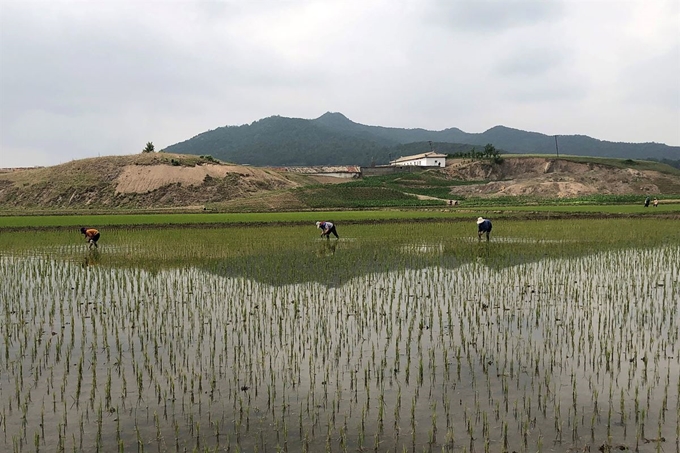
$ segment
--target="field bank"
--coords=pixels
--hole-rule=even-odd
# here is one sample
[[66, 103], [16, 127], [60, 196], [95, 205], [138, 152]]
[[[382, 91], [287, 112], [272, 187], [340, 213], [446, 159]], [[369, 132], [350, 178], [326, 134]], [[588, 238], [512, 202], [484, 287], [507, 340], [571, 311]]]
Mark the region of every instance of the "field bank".
[[400, 209], [328, 211], [240, 213], [108, 214], [30, 215], [14, 215], [0, 216], [0, 230], [39, 229], [43, 230], [87, 225], [99, 227], [131, 227], [154, 226], [160, 227], [185, 226], [197, 226], [214, 227], [234, 225], [299, 224], [327, 220], [355, 223], [363, 223], [391, 221], [463, 221], [467, 219], [473, 220], [479, 217], [532, 219], [588, 217], [630, 217], [671, 218], [680, 219], [680, 203], [665, 203], [656, 208], [644, 208], [642, 204], [604, 205], [593, 205], [589, 204], [560, 206], [546, 205], [500, 206], [496, 204], [471, 208]]

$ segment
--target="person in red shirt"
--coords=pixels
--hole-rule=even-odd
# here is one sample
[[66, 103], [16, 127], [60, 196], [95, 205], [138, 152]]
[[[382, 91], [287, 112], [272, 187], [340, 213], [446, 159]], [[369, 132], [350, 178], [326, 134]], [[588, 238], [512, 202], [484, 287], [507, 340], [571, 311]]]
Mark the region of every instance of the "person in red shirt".
[[98, 249], [97, 241], [100, 239], [100, 234], [98, 230], [93, 228], [86, 228], [84, 227], [79, 230], [85, 235], [86, 240], [89, 244], [90, 250], [93, 246]]

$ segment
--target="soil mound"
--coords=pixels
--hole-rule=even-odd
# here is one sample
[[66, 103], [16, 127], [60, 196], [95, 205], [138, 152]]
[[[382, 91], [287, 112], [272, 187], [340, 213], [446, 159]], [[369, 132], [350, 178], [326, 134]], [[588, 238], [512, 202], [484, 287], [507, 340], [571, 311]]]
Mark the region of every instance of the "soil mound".
[[17, 170], [0, 174], [0, 206], [39, 208], [120, 207], [133, 208], [160, 208], [200, 206], [210, 202], [219, 202], [264, 192], [296, 187], [300, 184], [274, 171], [253, 167], [221, 163], [209, 157], [155, 153], [129, 156], [114, 156], [79, 160], [51, 167]]
[[168, 185], [174, 184], [192, 186], [202, 186], [207, 180], [222, 179], [230, 175], [243, 178], [256, 178], [262, 183], [267, 183], [273, 186], [287, 187], [291, 182], [282, 177], [256, 168], [233, 165], [208, 164], [192, 167], [182, 167], [166, 165], [141, 166], [133, 165], [125, 166], [120, 174], [116, 179], [116, 193], [145, 193], [160, 189]]
[[445, 170], [449, 177], [469, 181], [486, 181], [483, 183], [452, 187], [452, 194], [495, 197], [524, 195], [551, 198], [564, 198], [600, 194], [616, 195], [676, 193], [680, 192], [680, 177], [651, 170], [638, 170], [631, 168], [620, 168], [606, 164], [577, 162], [560, 159], [513, 157], [507, 157], [499, 165], [481, 161], [463, 162], [454, 162], [447, 166]]

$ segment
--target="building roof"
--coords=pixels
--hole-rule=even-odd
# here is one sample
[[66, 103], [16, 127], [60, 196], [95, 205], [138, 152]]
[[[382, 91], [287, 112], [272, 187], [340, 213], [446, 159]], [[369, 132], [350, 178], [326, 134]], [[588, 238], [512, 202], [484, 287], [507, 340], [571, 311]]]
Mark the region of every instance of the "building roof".
[[425, 158], [446, 158], [447, 155], [434, 152], [428, 152], [415, 155], [401, 157], [390, 162], [393, 163], [401, 162], [420, 159]]

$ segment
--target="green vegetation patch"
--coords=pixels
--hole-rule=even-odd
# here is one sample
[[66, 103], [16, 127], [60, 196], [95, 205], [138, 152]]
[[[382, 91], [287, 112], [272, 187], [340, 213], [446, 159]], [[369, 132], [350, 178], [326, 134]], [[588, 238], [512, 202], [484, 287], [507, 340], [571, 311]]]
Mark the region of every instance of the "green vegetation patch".
[[[313, 222], [320, 220], [342, 221], [355, 223], [397, 221], [401, 222], [411, 220], [418, 221], [475, 219], [478, 215], [496, 217], [524, 217], [533, 216], [539, 219], [552, 214], [573, 216], [584, 215], [591, 217], [601, 214], [606, 215], [677, 216], [680, 212], [680, 203], [663, 202], [656, 208], [651, 207], [645, 208], [641, 203], [631, 204], [608, 204], [544, 205], [538, 204], [522, 205], [508, 201], [506, 205], [495, 200], [476, 199], [467, 201], [456, 207], [446, 208], [442, 206], [405, 209], [359, 210], [320, 210], [301, 212], [216, 213], [128, 214], [116, 214], [28, 215], [0, 216], [0, 229], [41, 229], [90, 226], [101, 227], [120, 227], [189, 225], [218, 226], [222, 224], [291, 224]], [[419, 201], [426, 205], [429, 201]], [[437, 206], [442, 203], [435, 200]]]
[[345, 184], [338, 184], [295, 189], [295, 194], [298, 199], [311, 208], [361, 208], [407, 206], [420, 206], [443, 205], [440, 200], [420, 200], [416, 197], [398, 190], [382, 187], [353, 186]]
[[483, 184], [489, 181], [466, 181], [449, 178], [441, 172], [434, 170], [420, 172], [398, 173], [388, 175], [364, 177], [362, 179], [342, 184], [342, 186], [355, 188], [364, 187], [379, 187], [396, 191], [408, 194], [414, 194], [445, 199], [458, 198], [452, 196], [449, 189], [454, 186]]
[[[340, 240], [318, 240], [319, 232], [310, 216], [308, 225], [266, 226], [256, 229], [244, 227], [201, 229], [175, 227], [152, 230], [130, 228], [103, 229], [99, 245], [100, 263], [124, 267], [135, 266], [154, 268], [192, 265], [212, 268], [224, 259], [229, 261], [228, 271], [233, 277], [245, 259], [254, 267], [247, 272], [278, 284], [288, 284], [325, 275], [330, 280], [339, 275], [345, 280], [357, 276], [353, 263], [361, 261], [375, 262], [371, 271], [417, 266], [440, 265], [438, 253], [428, 257], [425, 261], [413, 258], [420, 255], [400, 247], [412, 246], [416, 252], [421, 244], [426, 252], [432, 244], [437, 244], [444, 255], [456, 255], [456, 264], [476, 260], [478, 256], [475, 215], [462, 222], [439, 221], [366, 224], [343, 223], [342, 213], [326, 213], [323, 218], [337, 221]], [[666, 242], [680, 243], [680, 229], [675, 228], [677, 221], [672, 219], [629, 218], [613, 219], [556, 219], [539, 221], [495, 218], [490, 214], [495, 223], [490, 242], [494, 249], [493, 265], [501, 267], [523, 261], [541, 260], [545, 255], [577, 256], [590, 254], [599, 249], [626, 248], [634, 244], [641, 247]], [[76, 228], [39, 233], [7, 232], [0, 235], [0, 252], [18, 253], [32, 250], [60, 259], [78, 259], [88, 251], [83, 235]], [[331, 269], [313, 269], [318, 264], [308, 256], [328, 253], [327, 244], [336, 244], [340, 253]], [[285, 278], [279, 275], [287, 265], [289, 272]], [[389, 238], [389, 247], [385, 247], [385, 238]], [[294, 258], [297, 267], [289, 265]], [[616, 233], [602, 235], [603, 231]], [[385, 259], [372, 259], [378, 255]], [[394, 257], [403, 257], [401, 262]]]
[[[465, 207], [495, 207], [499, 208], [516, 207], [523, 207], [527, 209], [532, 209], [538, 205], [548, 209], [569, 206], [576, 207], [583, 206], [585, 211], [618, 204], [619, 208], [612, 208], [612, 212], [629, 212], [630, 210], [622, 205], [630, 205], [631, 208], [638, 207], [642, 208], [646, 197], [639, 195], [592, 195], [570, 198], [546, 198], [531, 196], [509, 196], [488, 198], [465, 196], [461, 195], [459, 198]], [[680, 207], [678, 203], [680, 195], [659, 195], [655, 196], [660, 202], [659, 207], [647, 211], [653, 212], [661, 208], [676, 210]]]
[[319, 220], [338, 220], [356, 222], [362, 222], [396, 220], [418, 220], [441, 219], [459, 217], [471, 217], [470, 213], [458, 213], [441, 210], [364, 210], [360, 211], [326, 211], [255, 213], [215, 213], [181, 214], [82, 215], [30, 216], [0, 216], [0, 228], [23, 228], [27, 229], [36, 228], [96, 226], [128, 226], [132, 227], [146, 225], [198, 225], [284, 223], [313, 223]]

